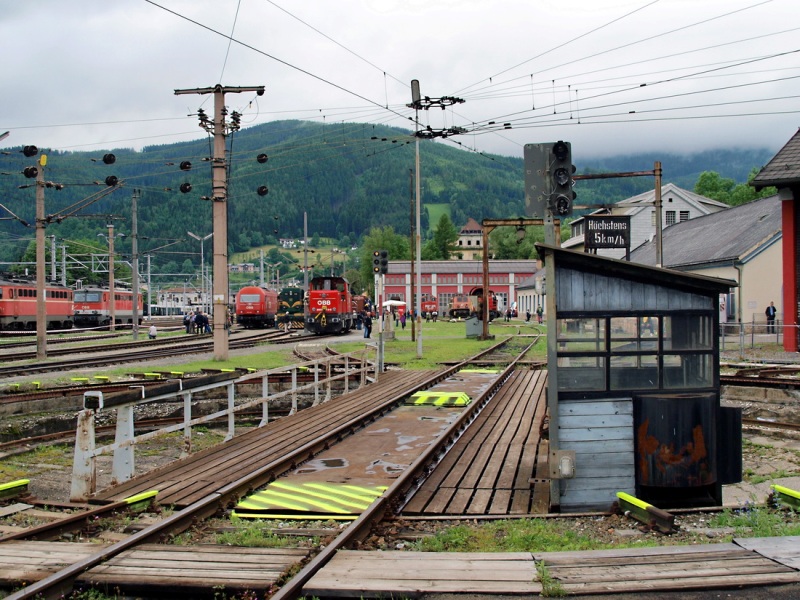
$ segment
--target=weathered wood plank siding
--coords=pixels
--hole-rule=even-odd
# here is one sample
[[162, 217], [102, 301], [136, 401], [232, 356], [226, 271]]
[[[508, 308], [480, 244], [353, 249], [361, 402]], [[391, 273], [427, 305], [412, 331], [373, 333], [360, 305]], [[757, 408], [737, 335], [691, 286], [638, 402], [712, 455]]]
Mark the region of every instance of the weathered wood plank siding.
[[702, 310], [713, 309], [714, 300], [710, 297], [684, 291], [672, 289], [653, 284], [606, 276], [601, 273], [594, 273], [565, 268], [561, 268], [558, 273], [557, 286], [558, 311], [600, 312], [605, 313], [612, 311]]
[[616, 491], [622, 491], [635, 494], [633, 403], [631, 398], [615, 399], [560, 401], [559, 430], [560, 450], [575, 450], [575, 477], [560, 481], [560, 502], [562, 510], [569, 511], [592, 509], [608, 510], [616, 499]]

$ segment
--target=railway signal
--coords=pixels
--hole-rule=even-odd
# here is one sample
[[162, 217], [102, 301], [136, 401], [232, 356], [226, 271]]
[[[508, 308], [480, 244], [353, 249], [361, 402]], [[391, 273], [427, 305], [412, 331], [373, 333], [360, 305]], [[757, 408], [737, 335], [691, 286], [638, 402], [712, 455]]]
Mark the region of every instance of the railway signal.
[[376, 274], [384, 275], [388, 273], [388, 252], [385, 250], [377, 250], [373, 252], [373, 273]]
[[571, 156], [571, 143], [562, 141], [552, 143], [526, 144], [524, 150], [525, 188], [525, 206], [527, 215], [536, 218], [544, 218], [548, 210], [556, 217], [565, 217], [572, 213], [574, 200], [576, 195], [572, 188], [573, 184], [572, 176], [575, 171]]
[[553, 214], [562, 217], [572, 214], [573, 201], [576, 195], [572, 188], [572, 176], [575, 170], [571, 157], [571, 143], [558, 140], [552, 147], [548, 170], [552, 183], [552, 192], [550, 196], [550, 206]]

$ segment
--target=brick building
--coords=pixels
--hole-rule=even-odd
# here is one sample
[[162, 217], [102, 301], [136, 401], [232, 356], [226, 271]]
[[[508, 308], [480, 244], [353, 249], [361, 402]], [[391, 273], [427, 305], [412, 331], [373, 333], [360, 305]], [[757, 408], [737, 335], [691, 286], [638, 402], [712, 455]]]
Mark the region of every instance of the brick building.
[[[483, 263], [477, 260], [422, 261], [422, 294], [427, 295], [438, 301], [440, 315], [444, 314], [452, 297], [456, 294], [469, 293], [472, 288], [483, 286]], [[501, 310], [514, 304], [517, 300], [517, 286], [530, 279], [537, 271], [537, 260], [489, 260], [489, 287], [498, 296], [498, 306]], [[411, 261], [390, 261], [388, 273], [385, 277], [385, 297], [411, 302]]]

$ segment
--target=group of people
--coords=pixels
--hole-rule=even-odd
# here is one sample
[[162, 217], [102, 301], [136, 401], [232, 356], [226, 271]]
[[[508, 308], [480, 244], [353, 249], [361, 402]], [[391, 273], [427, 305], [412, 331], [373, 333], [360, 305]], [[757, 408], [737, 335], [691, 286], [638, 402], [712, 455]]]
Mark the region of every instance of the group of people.
[[186, 334], [193, 333], [199, 334], [212, 332], [210, 321], [208, 315], [198, 310], [192, 313], [185, 313], [183, 321]]
[[[543, 308], [540, 304], [536, 310], [537, 320], [540, 325], [543, 321]], [[532, 314], [528, 308], [526, 311], [526, 322], [530, 322]]]

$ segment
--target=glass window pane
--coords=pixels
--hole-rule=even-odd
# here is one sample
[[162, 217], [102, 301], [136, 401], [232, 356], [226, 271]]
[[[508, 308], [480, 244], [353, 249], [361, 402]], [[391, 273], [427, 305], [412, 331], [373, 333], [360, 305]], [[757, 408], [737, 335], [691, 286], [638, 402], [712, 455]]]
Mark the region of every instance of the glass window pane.
[[650, 316], [639, 318], [632, 316], [611, 318], [610, 326], [611, 352], [646, 351], [656, 351], [658, 347], [658, 324], [659, 318]]
[[664, 355], [664, 388], [675, 389], [689, 389], [701, 387], [711, 387], [713, 380], [712, 358], [711, 354], [692, 354], [688, 355]]
[[557, 359], [558, 381], [559, 390], [573, 390], [586, 391], [597, 390], [602, 391], [606, 390], [605, 373], [605, 357], [568, 357], [562, 356]]
[[612, 356], [610, 360], [610, 374], [609, 389], [613, 390], [642, 389], [658, 389], [658, 359], [656, 354], [651, 355]]
[[664, 318], [664, 350], [711, 350], [713, 346], [712, 333], [712, 321], [710, 316], [702, 315], [672, 315]]
[[558, 341], [577, 340], [600, 340], [604, 342], [605, 334], [605, 319], [559, 319], [557, 323]]

